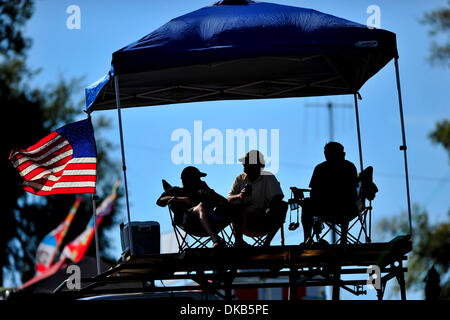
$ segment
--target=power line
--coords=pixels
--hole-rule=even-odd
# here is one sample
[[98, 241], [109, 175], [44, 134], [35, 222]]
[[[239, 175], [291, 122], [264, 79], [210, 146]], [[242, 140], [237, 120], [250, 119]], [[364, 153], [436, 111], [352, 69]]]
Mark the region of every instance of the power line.
[[334, 119], [333, 108], [349, 108], [353, 107], [353, 105], [346, 103], [333, 103], [330, 101], [326, 103], [306, 103], [305, 106], [308, 107], [326, 107], [328, 111], [328, 117], [329, 133], [329, 137], [330, 141], [334, 141]]
[[[441, 182], [446, 182], [450, 181], [450, 176], [444, 177], [445, 178], [439, 177], [423, 176], [411, 175], [410, 177], [411, 179], [420, 180], [425, 180]], [[313, 165], [307, 164], [288, 162], [281, 161], [279, 166], [287, 166], [302, 169], [309, 169], [312, 171], [314, 167]], [[404, 175], [400, 174], [391, 173], [385, 172], [381, 172], [377, 171], [377, 172], [373, 174], [376, 176], [404, 179]]]

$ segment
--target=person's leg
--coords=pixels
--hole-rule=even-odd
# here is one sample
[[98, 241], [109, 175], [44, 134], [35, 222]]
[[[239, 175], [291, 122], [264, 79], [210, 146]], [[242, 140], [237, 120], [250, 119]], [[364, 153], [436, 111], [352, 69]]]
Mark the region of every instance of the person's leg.
[[231, 223], [235, 240], [235, 242], [243, 242], [243, 231], [242, 233], [243, 227], [242, 227], [246, 222], [247, 216], [244, 205], [227, 203], [227, 204], [216, 207], [214, 213], [215, 215], [224, 219], [225, 226]]
[[341, 224], [341, 243], [342, 245], [346, 245], [347, 244], [347, 240], [348, 228], [349, 222], [350, 221], [346, 220], [342, 223]]
[[267, 216], [268, 214], [269, 220], [270, 230], [267, 235], [264, 244], [264, 246], [270, 246], [270, 244], [272, 240], [280, 228], [285, 218], [285, 214], [287, 210], [287, 206], [286, 208], [281, 201], [278, 207], [274, 209], [275, 210], [269, 209], [266, 213]]
[[273, 228], [267, 235], [265, 240], [263, 246], [266, 247], [270, 246], [270, 244], [272, 240], [276, 234], [279, 228], [279, 225], [277, 228]]
[[248, 213], [244, 208], [239, 215], [237, 215], [233, 222], [233, 226], [235, 239], [235, 246], [239, 246], [248, 244], [243, 240], [243, 231], [246, 225], [248, 217]]
[[337, 215], [337, 219], [336, 224], [337, 222], [340, 226], [341, 230], [341, 236], [340, 243], [343, 245], [347, 245], [349, 224], [351, 220], [352, 220], [356, 217], [358, 213], [356, 205], [352, 202], [351, 202], [344, 205], [343, 205], [341, 210], [340, 211], [336, 211]]
[[208, 234], [211, 238], [211, 239], [214, 243], [220, 240], [219, 239], [219, 238], [215, 231], [215, 230], [208, 216], [209, 212], [209, 209], [207, 205], [202, 202], [200, 202], [193, 210], [193, 212], [197, 213], [199, 217], [201, 223], [204, 228]]
[[312, 236], [313, 220], [313, 211], [310, 203], [305, 203], [303, 207], [302, 208], [301, 220], [303, 228], [304, 236], [304, 242], [306, 242]]

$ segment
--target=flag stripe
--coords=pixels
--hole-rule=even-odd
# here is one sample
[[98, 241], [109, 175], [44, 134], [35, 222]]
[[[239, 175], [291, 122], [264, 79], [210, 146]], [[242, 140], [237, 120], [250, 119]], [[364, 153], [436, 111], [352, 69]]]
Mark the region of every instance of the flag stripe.
[[[38, 179], [47, 174], [51, 173], [55, 173], [59, 171], [64, 169], [69, 161], [72, 159], [72, 154], [69, 155], [61, 159], [58, 156], [56, 159], [57, 161], [48, 166], [34, 166], [24, 175], [23, 176], [26, 181], [28, 181]], [[21, 171], [21, 175], [23, 174]]]
[[[53, 177], [58, 176], [58, 173], [65, 170], [69, 169], [73, 170], [74, 169], [83, 169], [82, 165], [91, 164], [96, 164], [96, 158], [88, 157], [86, 158], [72, 158], [69, 162], [57, 167], [47, 170], [44, 169], [46, 168], [34, 169], [40, 171], [30, 179], [24, 179], [27, 181], [40, 179], [45, 176], [46, 177]], [[93, 169], [96, 169], [96, 166], [94, 166]], [[73, 165], [71, 166], [69, 168], [69, 165]]]
[[96, 169], [96, 158], [89, 158], [89, 162], [81, 163], [83, 162], [78, 162], [75, 160], [78, 159], [84, 159], [82, 158], [76, 158], [76, 159], [72, 159], [68, 164], [67, 163], [66, 170], [78, 170]]
[[29, 186], [35, 189], [38, 189], [44, 191], [49, 191], [53, 189], [60, 188], [67, 188], [94, 187], [95, 185], [95, 181], [71, 181], [69, 182], [57, 182], [52, 185], [54, 186], [49, 186], [43, 185], [39, 183], [33, 182], [24, 182], [24, 185]]
[[37, 180], [29, 181], [26, 183], [33, 183], [45, 185], [49, 186], [53, 185], [58, 182], [65, 182], [76, 181], [74, 182], [81, 181], [95, 181], [96, 175], [94, 174], [89, 174], [85, 175], [73, 175], [69, 176], [67, 175], [63, 175], [57, 178], [57, 180], [52, 180], [45, 178]]
[[13, 151], [12, 156], [13, 158], [18, 159], [22, 158], [23, 157], [38, 157], [45, 153], [49, 150], [60, 144], [65, 141], [68, 142], [65, 138], [59, 135], [58, 135], [40, 148], [34, 151], [29, 151], [21, 149], [17, 149]]
[[30, 162], [30, 165], [24, 166], [23, 165], [24, 169], [19, 168], [20, 172], [21, 175], [31, 177], [35, 175], [28, 175], [37, 168], [49, 168], [66, 163], [72, 158], [73, 151], [70, 147], [70, 150], [68, 150], [60, 154], [58, 154], [46, 159], [47, 161], [43, 163]]
[[33, 154], [38, 152], [44, 148], [45, 148], [50, 144], [51, 144], [54, 138], [59, 137], [58, 133], [55, 131], [45, 137], [35, 144], [28, 148], [27, 148], [25, 152], [28, 154]]
[[[73, 176], [73, 179], [77, 179], [77, 176], [94, 176], [96, 175], [96, 171], [95, 169], [83, 170], [69, 170], [65, 169], [67, 170], [61, 171], [55, 175], [49, 175], [44, 178], [50, 181], [56, 181], [61, 178], [65, 176]], [[42, 180], [40, 179], [39, 179], [35, 181]]]
[[23, 183], [26, 185], [35, 186], [36, 188], [39, 186], [50, 186], [48, 187], [54, 186], [58, 183], [65, 182], [72, 182], [95, 181], [97, 176], [93, 175], [88, 175], [68, 176], [64, 175], [55, 180], [42, 179], [25, 182]]
[[24, 162], [28, 161], [32, 161], [38, 163], [44, 162], [53, 154], [59, 154], [70, 149], [72, 149], [71, 148], [67, 140], [63, 139], [65, 140], [60, 141], [54, 146], [53, 146], [48, 150], [44, 150], [47, 152], [42, 152], [38, 155], [32, 156], [21, 153], [16, 156], [16, 160], [17, 159], [13, 165], [21, 170], [23, 169], [19, 166], [23, 164]]
[[[95, 163], [83, 164], [73, 164], [69, 163], [66, 167], [65, 170], [61, 170], [55, 174], [51, 174], [45, 175], [45, 178], [54, 181], [64, 174], [69, 175], [88, 175], [95, 174], [96, 170], [96, 165]], [[38, 179], [33, 179], [33, 181], [35, 180], [39, 180], [40, 178]]]
[[50, 191], [43, 191], [36, 189], [33, 188], [29, 186], [25, 186], [22, 188], [26, 191], [36, 195], [39, 195], [46, 196], [44, 195], [62, 194], [87, 193], [95, 193], [95, 187], [89, 187], [69, 188], [59, 188], [53, 189]]
[[[26, 175], [27, 174], [33, 170], [36, 166], [41, 166], [50, 167], [53, 165], [48, 163], [53, 159], [56, 159], [56, 157], [59, 157], [59, 159], [63, 158], [65, 156], [73, 155], [73, 151], [71, 147], [70, 146], [66, 146], [66, 147], [60, 149], [47, 156], [47, 157], [40, 160], [36, 161], [27, 157], [28, 158], [23, 158], [19, 159], [16, 163], [20, 163], [17, 168], [19, 171]], [[26, 160], [21, 163], [22, 159]], [[35, 167], [31, 167], [34, 165]]]
[[36, 171], [36, 175], [33, 176], [33, 179], [24, 179], [27, 181], [38, 180], [44, 177], [56, 175], [61, 172], [66, 168], [67, 164], [67, 163], [61, 166], [53, 168], [53, 169], [46, 170], [45, 168], [39, 168], [34, 171]]
[[[25, 149], [19, 149], [13, 150], [12, 155], [12, 157], [19, 157], [24, 155], [31, 156], [35, 155], [39, 155], [46, 151], [47, 150], [53, 145], [56, 143], [60, 142], [62, 140], [66, 140], [61, 136], [56, 133], [58, 132], [53, 132], [53, 133], [43, 139], [33, 146], [29, 148]], [[52, 138], [50, 139], [46, 139], [50, 137]]]

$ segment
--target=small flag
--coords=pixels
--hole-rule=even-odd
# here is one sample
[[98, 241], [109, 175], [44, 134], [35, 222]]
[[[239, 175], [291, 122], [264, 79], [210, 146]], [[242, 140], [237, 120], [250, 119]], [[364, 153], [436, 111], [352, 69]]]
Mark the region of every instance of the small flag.
[[55, 229], [46, 236], [44, 238], [39, 245], [37, 249], [36, 260], [36, 275], [42, 274], [49, 269], [52, 264], [58, 250], [65, 236], [76, 213], [82, 199], [81, 197], [78, 197], [72, 207], [69, 213], [62, 223]]
[[[67, 244], [64, 248], [62, 253], [59, 260], [63, 259], [68, 258], [74, 262], [80, 261], [84, 256], [90, 244], [95, 233], [94, 218], [93, 216], [89, 221], [87, 226], [85, 230], [71, 242]], [[97, 227], [99, 226], [104, 216], [97, 216]]]
[[62, 269], [67, 266], [67, 262], [71, 262], [72, 261], [66, 259], [62, 259], [50, 266], [46, 271], [41, 274], [37, 274], [32, 278], [20, 286], [19, 289], [22, 290], [30, 286], [39, 281], [49, 277], [54, 274], [59, 270]]
[[[70, 258], [74, 263], [80, 261], [84, 256], [94, 236], [95, 232], [95, 220], [93, 216], [89, 221], [85, 230], [77, 237], [71, 242], [65, 246], [60, 257], [60, 259]], [[117, 190], [121, 180], [117, 180], [112, 189], [112, 193], [106, 198], [105, 198], [101, 204], [97, 209], [96, 213], [97, 217], [97, 227], [99, 226], [103, 218], [111, 213], [114, 206], [114, 203], [117, 197]]]
[[115, 201], [117, 197], [117, 191], [120, 184], [120, 180], [118, 178], [112, 188], [111, 193], [108, 197], [103, 200], [99, 207], [98, 207], [96, 212], [97, 216], [104, 216], [108, 215], [112, 212]]
[[13, 165], [17, 170], [24, 181], [24, 190], [37, 195], [47, 195], [69, 193], [95, 193], [96, 177], [96, 149], [94, 133], [90, 117], [88, 119], [69, 124], [56, 130], [32, 146], [26, 149], [18, 149], [12, 150], [9, 158]]

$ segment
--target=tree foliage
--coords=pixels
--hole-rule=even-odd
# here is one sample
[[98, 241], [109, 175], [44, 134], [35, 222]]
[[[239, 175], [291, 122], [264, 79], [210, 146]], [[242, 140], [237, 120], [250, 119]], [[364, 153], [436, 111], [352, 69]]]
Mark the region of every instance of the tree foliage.
[[430, 133], [429, 137], [434, 144], [439, 144], [443, 146], [446, 150], [448, 154], [450, 161], [450, 123], [447, 119], [442, 121], [436, 123], [436, 125], [435, 130]]
[[[450, 247], [450, 211], [447, 207], [442, 210], [448, 210], [446, 220], [432, 224], [429, 221], [429, 217], [427, 211], [420, 209], [417, 205], [414, 207], [413, 222], [414, 229], [413, 246], [413, 251], [410, 255], [408, 261], [408, 269], [406, 282], [407, 288], [425, 289], [425, 281], [427, 272], [434, 266], [440, 275], [441, 294], [440, 295], [441, 299], [450, 299], [450, 275], [449, 271]], [[430, 61], [443, 63], [446, 66], [450, 66], [450, 44], [449, 40], [450, 24], [450, 1], [447, 1], [448, 6], [425, 13], [421, 22], [430, 27], [429, 33], [432, 38], [443, 34], [445, 42], [440, 44], [434, 40], [432, 42], [430, 56]], [[408, 234], [408, 223], [405, 212], [399, 216], [381, 220], [378, 227], [381, 232], [388, 236], [396, 235], [400, 231]], [[429, 135], [430, 140], [435, 144], [440, 145], [445, 148], [450, 160], [450, 122], [446, 119], [436, 123], [436, 127]]]
[[25, 49], [29, 47], [31, 43], [29, 39], [25, 38], [22, 33], [22, 27], [24, 24], [32, 15], [34, 7], [31, 0], [15, 0], [17, 1], [0, 0], [0, 55], [20, 54], [21, 55], [25, 53]]
[[[0, 104], [6, 125], [3, 133], [6, 138], [3, 143], [1, 161], [7, 187], [3, 191], [2, 199], [3, 204], [2, 221], [0, 225], [0, 288], [4, 278], [15, 279], [10, 275], [19, 275], [23, 282], [34, 276], [35, 268], [34, 262], [37, 246], [44, 236], [58, 225], [68, 213], [77, 195], [59, 195], [44, 197], [35, 196], [25, 193], [22, 189], [22, 181], [8, 159], [10, 151], [14, 148], [27, 148], [52, 131], [61, 126], [83, 118], [81, 103], [74, 100], [81, 89], [79, 85], [81, 79], [67, 80], [61, 77], [55, 84], [50, 84], [43, 89], [31, 88], [27, 84], [39, 72], [30, 70], [26, 64], [26, 52], [32, 42], [23, 36], [22, 29], [25, 22], [30, 18], [33, 11], [33, 1], [0, 1], [0, 94]], [[109, 121], [102, 117], [95, 117], [94, 124], [98, 155], [97, 192], [100, 198], [106, 197], [115, 181], [119, 176], [118, 164], [107, 155], [112, 147], [111, 143], [101, 137], [101, 131], [109, 126]], [[61, 248], [83, 231], [92, 215], [91, 199], [86, 195], [67, 234]], [[104, 232], [116, 224], [114, 213], [105, 218], [100, 229], [100, 245], [102, 257], [109, 257], [108, 250], [112, 247]], [[92, 244], [87, 254], [94, 255], [94, 248]]]
[[[441, 276], [441, 299], [450, 299], [450, 277], [449, 273], [450, 249], [450, 209], [448, 212], [447, 221], [433, 224], [430, 223], [428, 213], [420, 208], [416, 205], [413, 209], [413, 224], [414, 228], [413, 245], [413, 250], [408, 259], [406, 278], [406, 287], [422, 291], [426, 288], [424, 280], [430, 267], [434, 266]], [[408, 233], [409, 229], [407, 216], [406, 212], [391, 218], [382, 219], [378, 225], [378, 230], [387, 237], [391, 237], [403, 233]]]
[[[408, 260], [408, 269], [406, 282], [408, 288], [423, 289], [425, 288], [424, 280], [426, 276], [426, 272], [434, 265], [441, 277], [441, 299], [450, 299], [450, 275], [449, 271], [450, 261], [450, 211], [447, 207], [442, 210], [448, 210], [447, 221], [430, 224], [428, 213], [420, 208], [416, 205], [413, 210], [413, 224], [414, 228], [413, 247], [413, 251]], [[386, 219], [381, 220], [378, 227], [382, 234], [389, 236], [397, 235], [399, 232], [404, 233], [408, 233], [408, 222], [406, 218], [406, 213]], [[437, 123], [435, 129], [429, 136], [432, 142], [443, 146], [447, 150], [450, 160], [450, 124], [447, 119]]]
[[[421, 23], [430, 26], [429, 35], [434, 38], [431, 43], [429, 60], [433, 63], [439, 62], [445, 66], [450, 67], [450, 44], [449, 40], [450, 24], [450, 0], [447, 3], [447, 7], [438, 8], [430, 12], [426, 12], [421, 20]], [[436, 39], [439, 35], [443, 35], [444, 41], [437, 41]]]

